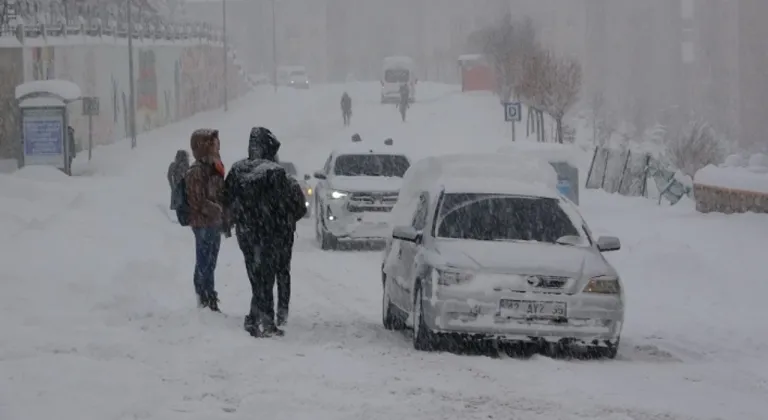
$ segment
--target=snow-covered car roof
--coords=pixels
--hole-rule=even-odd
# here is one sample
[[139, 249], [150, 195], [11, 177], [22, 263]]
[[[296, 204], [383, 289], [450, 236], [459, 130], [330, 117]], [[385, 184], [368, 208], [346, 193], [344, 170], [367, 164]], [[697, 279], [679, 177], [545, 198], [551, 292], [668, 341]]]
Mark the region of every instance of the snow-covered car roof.
[[501, 154], [477, 153], [475, 154], [457, 154], [428, 157], [420, 160], [411, 165], [404, 176], [397, 203], [392, 211], [392, 220], [404, 223], [412, 216], [421, 194], [426, 191], [433, 192], [437, 189], [451, 185], [458, 189], [470, 189], [474, 192], [503, 193], [525, 195], [558, 197], [557, 188], [557, 173], [549, 163], [541, 159]]
[[542, 183], [538, 183], [522, 182], [506, 178], [494, 177], [475, 177], [471, 178], [451, 176], [438, 179], [438, 185], [448, 193], [473, 193], [514, 195], [534, 197], [551, 198], [556, 199], [560, 197], [558, 191]]
[[395, 142], [393, 145], [385, 145], [383, 139], [379, 142], [366, 141], [358, 142], [351, 142], [333, 150], [332, 154], [335, 156], [343, 155], [362, 154], [400, 155], [407, 156], [407, 154], [401, 149], [397, 147]]

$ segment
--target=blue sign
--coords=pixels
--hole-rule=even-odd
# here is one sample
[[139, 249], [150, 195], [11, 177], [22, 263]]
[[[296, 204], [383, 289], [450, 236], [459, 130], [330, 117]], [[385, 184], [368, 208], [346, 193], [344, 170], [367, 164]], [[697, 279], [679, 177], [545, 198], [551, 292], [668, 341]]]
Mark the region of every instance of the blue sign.
[[65, 136], [64, 117], [62, 109], [42, 109], [40, 110], [24, 110], [22, 117], [22, 132], [24, 144], [24, 159], [25, 165], [53, 165], [64, 168], [65, 144]]
[[560, 193], [565, 196], [570, 198], [571, 190], [571, 182], [565, 179], [560, 179], [557, 184], [557, 188]]
[[522, 119], [522, 106], [520, 102], [509, 102], [504, 104], [505, 116], [505, 122], [520, 122]]

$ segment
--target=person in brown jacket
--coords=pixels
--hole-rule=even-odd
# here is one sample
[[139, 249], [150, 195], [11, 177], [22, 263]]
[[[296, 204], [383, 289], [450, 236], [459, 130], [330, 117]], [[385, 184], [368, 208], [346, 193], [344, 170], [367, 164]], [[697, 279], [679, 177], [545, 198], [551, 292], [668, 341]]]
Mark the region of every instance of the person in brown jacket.
[[198, 129], [191, 135], [191, 148], [195, 161], [185, 176], [187, 199], [190, 210], [190, 226], [195, 236], [196, 260], [194, 275], [194, 284], [198, 299], [198, 305], [218, 312], [218, 298], [215, 289], [214, 275], [220, 247], [222, 233], [226, 233], [227, 219], [222, 204], [224, 189], [225, 169], [219, 157], [219, 137], [218, 130], [206, 129]]

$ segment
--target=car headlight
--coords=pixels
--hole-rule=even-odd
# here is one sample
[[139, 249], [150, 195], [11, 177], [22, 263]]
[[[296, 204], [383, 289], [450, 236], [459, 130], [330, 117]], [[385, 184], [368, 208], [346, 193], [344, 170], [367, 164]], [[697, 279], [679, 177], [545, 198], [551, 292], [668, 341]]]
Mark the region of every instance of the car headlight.
[[591, 278], [583, 290], [584, 293], [612, 295], [621, 294], [621, 288], [618, 277], [612, 276], [597, 276], [592, 278]]
[[474, 274], [466, 272], [455, 271], [453, 270], [435, 269], [433, 272], [433, 276], [437, 277], [437, 284], [444, 286], [459, 285], [470, 281], [474, 278]]
[[330, 193], [330, 197], [334, 199], [340, 199], [348, 196], [349, 194], [346, 192], [334, 190]]
[[307, 188], [307, 195], [312, 195], [313, 191], [312, 188]]

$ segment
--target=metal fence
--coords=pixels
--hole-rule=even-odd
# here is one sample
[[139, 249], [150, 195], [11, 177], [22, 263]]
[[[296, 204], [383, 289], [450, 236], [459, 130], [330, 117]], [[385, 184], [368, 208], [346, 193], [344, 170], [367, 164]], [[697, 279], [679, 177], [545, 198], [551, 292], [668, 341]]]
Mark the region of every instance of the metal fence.
[[[24, 38], [35, 38], [51, 36], [61, 37], [80, 35], [95, 36], [110, 36], [127, 39], [128, 33], [127, 5], [130, 1], [108, 2], [101, 2], [97, 4], [89, 4], [67, 0], [0, 0], [0, 37], [14, 36], [23, 42]], [[171, 22], [154, 12], [146, 2], [131, 0], [134, 4], [131, 17], [133, 21], [133, 39], [176, 40], [198, 39], [210, 41], [223, 41], [223, 33], [218, 27], [204, 22]]]
[[691, 188], [683, 184], [675, 175], [675, 171], [647, 153], [638, 152], [627, 149], [613, 149], [596, 146], [587, 177], [585, 187], [589, 189], [601, 189], [611, 193], [617, 193], [627, 196], [636, 196], [649, 197], [648, 181], [652, 179], [656, 188], [655, 194], [659, 201], [663, 198], [673, 204], [677, 203], [683, 196], [692, 194]]

